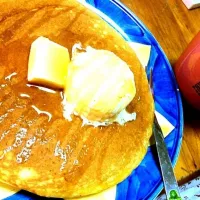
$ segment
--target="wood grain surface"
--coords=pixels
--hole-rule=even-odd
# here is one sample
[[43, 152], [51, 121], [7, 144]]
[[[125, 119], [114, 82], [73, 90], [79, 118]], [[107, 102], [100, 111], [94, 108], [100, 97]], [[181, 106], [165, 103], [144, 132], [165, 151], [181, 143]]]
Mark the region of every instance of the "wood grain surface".
[[[152, 33], [156, 38], [160, 44], [167, 56], [173, 68], [175, 63], [181, 54], [195, 35], [200, 31], [200, 8], [192, 10], [188, 10], [182, 2], [181, 0], [136, 0], [138, 1], [130, 0], [121, 0], [122, 4], [123, 3], [136, 14]], [[195, 110], [190, 107], [187, 103], [183, 102], [184, 114], [185, 121], [184, 124], [184, 133], [182, 145], [180, 155], [177, 163], [175, 169], [175, 174], [180, 184], [184, 183], [192, 178], [200, 175], [200, 112]]]

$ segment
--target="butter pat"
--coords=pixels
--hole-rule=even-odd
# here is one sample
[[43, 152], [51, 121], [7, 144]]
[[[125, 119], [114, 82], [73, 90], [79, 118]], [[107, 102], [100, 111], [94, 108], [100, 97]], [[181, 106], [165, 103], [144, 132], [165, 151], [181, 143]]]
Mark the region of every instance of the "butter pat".
[[150, 45], [146, 45], [134, 42], [129, 42], [129, 44], [131, 47], [135, 52], [140, 62], [144, 68], [148, 65], [149, 60], [151, 51], [151, 47]]
[[0, 199], [4, 199], [11, 196], [12, 195], [16, 194], [20, 189], [18, 189], [4, 183], [1, 183], [0, 181]]
[[192, 9], [195, 8], [200, 7], [200, 0], [182, 0], [184, 4], [185, 4], [188, 9]]
[[51, 41], [47, 38], [43, 37], [40, 37], [37, 39], [32, 43], [30, 53], [28, 67], [28, 81], [31, 83], [45, 86], [53, 88], [58, 88], [63, 89], [66, 82], [67, 70], [68, 65], [70, 61], [70, 59], [68, 49], [58, 44]]

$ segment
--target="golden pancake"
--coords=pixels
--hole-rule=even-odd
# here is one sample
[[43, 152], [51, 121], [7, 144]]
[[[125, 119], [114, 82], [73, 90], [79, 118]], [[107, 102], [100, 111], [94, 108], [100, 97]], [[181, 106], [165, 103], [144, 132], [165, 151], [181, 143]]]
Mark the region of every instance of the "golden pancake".
[[[142, 160], [147, 150], [149, 139], [152, 133], [152, 124], [154, 107], [145, 72], [131, 48], [118, 33], [98, 16], [74, 0], [37, 0], [33, 1], [17, 0], [0, 0], [0, 11], [0, 180], [14, 186], [43, 196], [58, 197], [64, 198], [69, 197], [78, 197], [96, 193], [115, 185], [125, 179]], [[82, 126], [82, 120], [74, 115], [72, 122], [65, 120], [63, 116], [63, 108], [61, 104], [61, 95], [59, 91], [55, 93], [44, 91], [38, 88], [27, 85], [27, 74], [28, 58], [31, 44], [38, 36], [43, 36], [66, 47], [70, 50], [75, 43], [80, 42], [85, 46], [89, 45], [94, 48], [110, 50], [126, 62], [134, 73], [137, 93], [134, 99], [128, 107], [128, 111], [137, 113], [136, 121], [128, 122], [123, 126], [115, 124], [104, 127]]]

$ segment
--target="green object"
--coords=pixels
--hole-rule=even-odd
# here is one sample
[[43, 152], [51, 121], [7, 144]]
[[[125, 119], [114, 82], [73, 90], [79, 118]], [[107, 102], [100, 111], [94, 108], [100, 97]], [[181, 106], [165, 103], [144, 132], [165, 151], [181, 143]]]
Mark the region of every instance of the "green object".
[[181, 199], [180, 195], [179, 197], [176, 191], [175, 190], [171, 190], [170, 192], [170, 196], [169, 200], [181, 200]]

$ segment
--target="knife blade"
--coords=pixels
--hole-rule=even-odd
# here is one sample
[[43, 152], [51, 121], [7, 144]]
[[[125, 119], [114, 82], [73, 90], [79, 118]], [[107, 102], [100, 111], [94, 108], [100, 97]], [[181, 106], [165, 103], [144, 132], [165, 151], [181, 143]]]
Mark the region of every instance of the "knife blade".
[[154, 134], [156, 146], [157, 151], [160, 165], [161, 169], [162, 175], [163, 180], [166, 194], [168, 200], [181, 200], [181, 198], [178, 185], [176, 180], [171, 162], [164, 140], [163, 134], [160, 126], [158, 122], [155, 113], [154, 115], [153, 134]]

